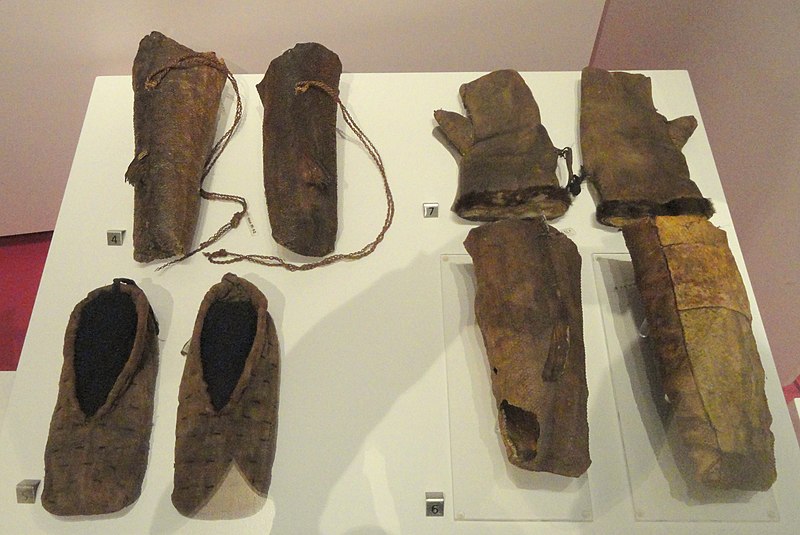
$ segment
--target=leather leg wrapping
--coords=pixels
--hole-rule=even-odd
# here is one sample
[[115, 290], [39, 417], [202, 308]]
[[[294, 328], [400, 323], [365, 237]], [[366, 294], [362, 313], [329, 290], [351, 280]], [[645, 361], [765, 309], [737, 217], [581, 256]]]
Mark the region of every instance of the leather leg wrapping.
[[472, 229], [464, 244], [473, 259], [477, 284], [475, 311], [490, 363], [493, 394], [497, 404], [500, 429], [509, 462], [524, 469], [578, 477], [586, 471], [590, 463], [588, 443], [587, 398], [580, 287], [580, 256], [575, 245], [564, 235], [539, 220], [505, 220]]
[[[199, 213], [201, 176], [214, 142], [220, 101], [226, 78], [219, 70], [206, 66], [181, 67], [170, 70], [156, 86], [150, 89], [146, 88], [148, 77], [194, 51], [157, 32], [153, 32], [141, 40], [133, 66], [135, 154], [126, 174], [126, 180], [134, 186], [134, 259], [140, 263], [185, 254], [191, 250]], [[202, 54], [216, 60], [213, 51]]]
[[764, 390], [764, 374], [752, 332], [749, 304], [742, 279], [728, 246], [725, 233], [701, 217], [694, 216], [644, 218], [623, 228], [649, 327], [649, 340], [662, 369], [664, 391], [670, 400], [671, 420], [686, 448], [694, 470], [695, 479], [706, 486], [726, 489], [767, 490], [776, 478], [771, 418]]
[[313, 88], [299, 95], [295, 90], [296, 83], [303, 81], [320, 81], [337, 90], [343, 65], [336, 54], [318, 43], [301, 43], [271, 61], [263, 79], [257, 86], [264, 107], [263, 132], [264, 185], [272, 234], [277, 243], [296, 253], [308, 256], [323, 256], [333, 251], [338, 227], [336, 137], [336, 102], [323, 92]]

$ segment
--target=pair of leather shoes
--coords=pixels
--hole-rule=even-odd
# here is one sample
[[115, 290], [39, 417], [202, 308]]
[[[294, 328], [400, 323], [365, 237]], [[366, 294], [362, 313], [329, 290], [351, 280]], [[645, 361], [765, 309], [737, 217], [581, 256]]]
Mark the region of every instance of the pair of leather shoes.
[[[153, 416], [158, 349], [158, 324], [145, 294], [129, 279], [115, 279], [113, 284], [95, 290], [76, 306], [67, 325], [60, 385], [45, 452], [45, 479], [42, 500], [45, 509], [56, 515], [96, 515], [116, 512], [133, 503], [139, 497], [146, 467]], [[253, 284], [230, 273], [206, 293], [196, 320], [180, 388], [176, 438], [173, 504], [182, 514], [193, 515], [213, 497], [234, 465], [257, 494], [267, 496], [275, 448], [279, 383], [279, 350], [274, 324], [267, 310], [267, 299]]]

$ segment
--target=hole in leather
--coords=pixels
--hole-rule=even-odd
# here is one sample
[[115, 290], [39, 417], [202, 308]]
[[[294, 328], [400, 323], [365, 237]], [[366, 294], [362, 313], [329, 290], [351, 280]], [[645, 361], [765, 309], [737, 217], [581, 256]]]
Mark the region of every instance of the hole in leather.
[[530, 462], [536, 457], [538, 441], [540, 430], [539, 422], [534, 413], [508, 403], [507, 400], [503, 400], [499, 408], [502, 418], [505, 423], [505, 431], [508, 439], [513, 446], [516, 457], [523, 462]]

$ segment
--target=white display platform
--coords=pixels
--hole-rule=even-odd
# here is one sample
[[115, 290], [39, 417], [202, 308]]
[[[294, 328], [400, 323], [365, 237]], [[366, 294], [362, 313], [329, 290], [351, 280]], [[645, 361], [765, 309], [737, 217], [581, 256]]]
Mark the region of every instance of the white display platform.
[[[687, 72], [651, 72], [655, 106], [669, 118], [693, 113], [701, 124], [684, 149], [693, 178], [718, 210], [712, 221], [725, 228], [750, 293], [756, 339], [767, 374], [767, 393], [774, 420], [778, 477], [760, 518], [731, 516], [711, 521], [692, 512], [695, 503], [675, 504], [686, 513], [666, 521], [644, 504], [638, 475], [631, 475], [630, 430], [621, 414], [637, 415], [637, 406], [627, 407], [617, 385], [635, 384], [607, 343], [602, 307], [608, 308], [607, 288], [594, 258], [625, 251], [621, 233], [595, 223], [593, 197], [585, 190], [555, 226], [569, 234], [581, 252], [592, 466], [577, 482], [545, 474], [517, 474], [505, 462], [495, 434], [490, 392], [476, 357], [475, 326], [468, 323], [466, 296], [454, 293], [453, 284], [466, 284], [469, 267], [462, 243], [472, 225], [449, 212], [456, 188], [457, 165], [451, 153], [434, 134], [434, 109], [461, 110], [458, 87], [484, 73], [390, 74], [344, 74], [341, 96], [383, 157], [396, 202], [396, 221], [373, 256], [300, 274], [248, 264], [212, 266], [200, 255], [158, 274], [155, 265], [137, 265], [132, 258], [133, 189], [123, 179], [133, 152], [131, 77], [100, 77], [95, 83], [0, 437], [0, 515], [4, 533], [273, 533], [377, 534], [680, 533], [789, 533], [800, 523], [797, 501], [800, 455]], [[40, 504], [16, 504], [15, 486], [21, 479], [42, 479], [44, 447], [57, 390], [64, 330], [71, 310], [90, 290], [109, 283], [115, 277], [132, 277], [146, 292], [160, 323], [160, 361], [150, 459], [140, 499], [125, 511], [105, 517], [66, 519], [49, 515]], [[201, 297], [229, 270], [255, 283], [266, 294], [281, 344], [281, 393], [277, 451], [269, 497], [262, 509], [245, 518], [217, 521], [189, 519], [179, 515], [170, 502], [177, 395], [184, 360], [180, 351], [190, 334]], [[257, 234], [251, 235], [245, 224], [218, 244], [231, 251], [293, 256], [271, 240], [263, 195], [261, 161], [261, 106], [254, 86], [262, 76], [238, 76], [246, 110], [241, 127], [207, 181], [208, 190], [245, 195]], [[370, 241], [382, 224], [385, 208], [380, 178], [372, 162], [340, 119], [339, 159], [340, 225], [337, 252], [351, 251]], [[543, 122], [556, 146], [573, 146], [579, 165], [578, 122], [579, 73], [523, 73], [541, 108]], [[227, 221], [235, 207], [222, 202], [203, 203], [197, 243]], [[425, 517], [425, 492], [444, 492], [445, 517]], [[228, 86], [218, 131], [227, 130], [234, 98]], [[106, 246], [106, 230], [127, 229], [122, 247]], [[423, 218], [422, 203], [439, 202], [439, 218]]]

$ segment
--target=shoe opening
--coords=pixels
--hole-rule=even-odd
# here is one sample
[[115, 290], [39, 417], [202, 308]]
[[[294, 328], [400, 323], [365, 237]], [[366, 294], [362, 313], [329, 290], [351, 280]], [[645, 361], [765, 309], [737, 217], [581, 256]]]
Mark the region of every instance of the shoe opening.
[[135, 305], [130, 294], [118, 291], [111, 291], [99, 294], [84, 306], [80, 315], [78, 328], [76, 333], [74, 362], [76, 395], [80, 408], [87, 417], [93, 416], [105, 402], [119, 375], [122, 371], [131, 353], [135, 341], [138, 318]]
[[229, 401], [244, 368], [247, 357], [252, 347], [257, 328], [257, 311], [250, 301], [216, 301], [209, 308], [204, 321], [200, 344], [203, 375], [212, 405], [216, 411], [221, 410]]

